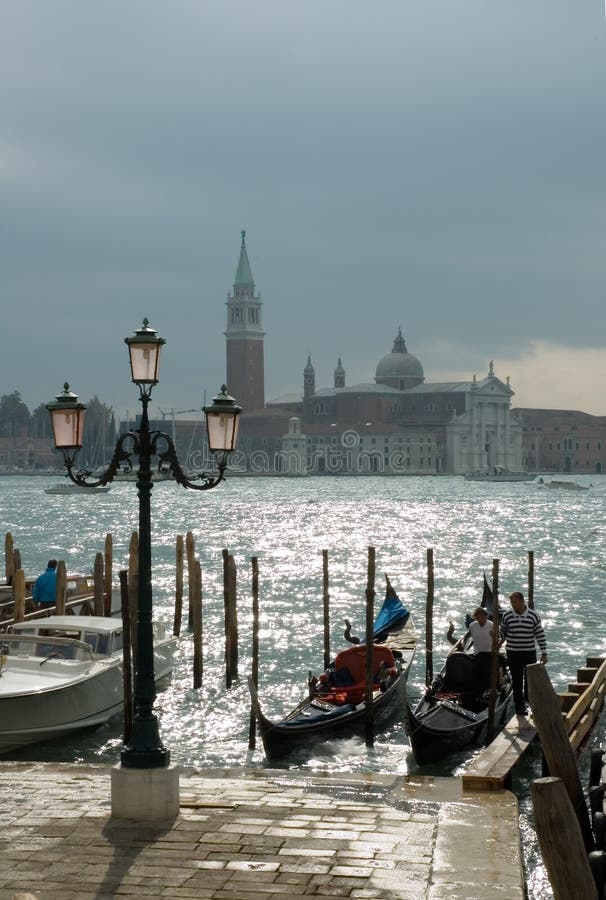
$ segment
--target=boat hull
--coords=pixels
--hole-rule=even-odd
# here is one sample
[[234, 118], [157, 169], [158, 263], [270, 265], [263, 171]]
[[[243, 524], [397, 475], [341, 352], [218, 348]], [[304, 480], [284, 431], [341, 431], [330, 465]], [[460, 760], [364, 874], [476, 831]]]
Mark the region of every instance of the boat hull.
[[[422, 699], [414, 710], [407, 706], [405, 725], [415, 759], [420, 766], [436, 762], [454, 753], [461, 752], [479, 745], [486, 741], [488, 721], [488, 709], [476, 714], [450, 701], [434, 701], [432, 705], [427, 699]], [[499, 695], [495, 708], [493, 725], [495, 735], [502, 729], [513, 713], [513, 699], [511, 690], [508, 689]]]
[[[121, 709], [123, 704], [122, 687], [122, 666], [117, 664], [86, 675], [76, 682], [62, 684], [56, 687], [44, 688], [34, 693], [20, 694], [10, 697], [0, 696], [0, 753], [6, 753], [20, 747], [61, 736], [80, 729], [104, 723]], [[3, 680], [10, 681], [11, 671], [3, 672]]]
[[536, 480], [537, 474], [521, 472], [519, 473], [504, 473], [496, 475], [487, 473], [469, 473], [464, 476], [466, 481], [492, 482], [497, 483], [530, 482]]
[[[42, 676], [40, 657], [8, 658], [0, 678], [0, 756], [22, 747], [64, 736], [76, 731], [103, 724], [123, 709], [123, 664], [120, 657], [114, 656], [87, 664], [67, 659], [46, 661]], [[154, 668], [156, 684], [171, 674], [176, 638], [167, 638], [154, 646]]]
[[[266, 756], [270, 759], [279, 759], [299, 750], [308, 749], [323, 741], [354, 736], [364, 736], [367, 717], [366, 704], [362, 702], [354, 707], [335, 714], [327, 712], [325, 716], [318, 715], [308, 724], [286, 724], [269, 720], [263, 713], [253, 694], [253, 709], [260, 731]], [[404, 715], [406, 700], [407, 671], [402, 671], [393, 684], [373, 701], [373, 721], [375, 730], [380, 730], [398, 717]]]

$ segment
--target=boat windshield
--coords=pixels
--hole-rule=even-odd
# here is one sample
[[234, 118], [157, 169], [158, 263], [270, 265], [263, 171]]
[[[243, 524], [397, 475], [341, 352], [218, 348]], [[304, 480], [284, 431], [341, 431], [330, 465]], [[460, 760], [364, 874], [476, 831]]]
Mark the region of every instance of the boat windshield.
[[42, 662], [48, 658], [74, 660], [84, 662], [93, 662], [92, 648], [87, 644], [81, 641], [57, 636], [44, 636], [20, 634], [6, 634], [1, 636], [0, 643], [0, 655], [9, 658], [39, 657]]

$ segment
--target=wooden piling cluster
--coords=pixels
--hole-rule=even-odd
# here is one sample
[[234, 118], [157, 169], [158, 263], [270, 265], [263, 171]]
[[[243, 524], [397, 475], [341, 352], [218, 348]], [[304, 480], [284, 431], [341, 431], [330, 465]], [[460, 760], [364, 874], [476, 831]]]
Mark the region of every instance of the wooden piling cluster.
[[[196, 690], [202, 685], [203, 675], [203, 605], [202, 572], [200, 562], [196, 555], [195, 537], [190, 530], [183, 539], [183, 535], [177, 535], [176, 546], [175, 609], [173, 625], [173, 636], [180, 636], [183, 615], [184, 575], [187, 566], [188, 627], [193, 639], [193, 686]], [[229, 689], [238, 676], [238, 628], [237, 605], [237, 569], [233, 556], [225, 548], [222, 553], [223, 561], [224, 608], [225, 620], [225, 662], [226, 684]]]
[[[606, 682], [606, 658], [588, 657], [586, 665], [577, 671], [577, 682], [569, 687], [569, 691], [558, 697], [548, 688], [549, 680], [543, 666], [535, 665], [528, 668], [530, 699], [550, 777], [536, 780], [533, 786], [533, 802], [537, 833], [542, 854], [556, 900], [591, 900], [604, 897], [606, 885], [606, 819], [604, 805], [606, 782], [606, 768], [602, 748], [592, 751], [589, 787], [589, 809], [581, 787], [576, 764], [576, 755], [589, 735], [601, 712]], [[555, 703], [555, 711], [548, 708]]]

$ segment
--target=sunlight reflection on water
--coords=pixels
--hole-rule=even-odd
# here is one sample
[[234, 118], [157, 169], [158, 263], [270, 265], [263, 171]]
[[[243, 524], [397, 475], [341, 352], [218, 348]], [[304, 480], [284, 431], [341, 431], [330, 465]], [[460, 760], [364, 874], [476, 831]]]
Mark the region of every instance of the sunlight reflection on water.
[[[277, 715], [296, 702], [304, 689], [308, 670], [322, 667], [322, 549], [329, 551], [332, 647], [341, 647], [343, 619], [349, 617], [359, 632], [364, 628], [364, 598], [368, 545], [377, 547], [377, 604], [382, 599], [384, 571], [411, 612], [423, 637], [427, 548], [435, 550], [434, 660], [439, 661], [448, 648], [444, 633], [451, 618], [460, 634], [465, 616], [481, 598], [482, 572], [491, 573], [493, 557], [500, 560], [500, 597], [516, 589], [527, 590], [529, 549], [535, 556], [535, 602], [546, 627], [550, 653], [549, 672], [558, 690], [568, 683], [586, 655], [606, 651], [606, 621], [603, 596], [606, 480], [577, 478], [593, 485], [590, 491], [558, 493], [527, 483], [502, 484], [466, 482], [461, 478], [327, 478], [281, 479], [233, 477], [212, 492], [188, 492], [171, 483], [155, 484], [151, 498], [155, 615], [173, 623], [176, 536], [192, 530], [201, 564], [204, 600], [204, 687], [192, 690], [192, 642], [184, 628], [172, 681], [158, 696], [157, 709], [173, 762], [197, 766], [264, 765], [262, 751], [248, 751], [249, 701], [244, 679], [250, 668], [251, 624], [251, 556], [258, 555], [261, 622], [260, 695], [269, 715]], [[88, 499], [44, 495], [47, 478], [0, 478], [0, 506], [5, 531], [11, 531], [28, 576], [42, 570], [50, 554], [65, 559], [71, 571], [89, 572], [108, 532], [113, 534], [114, 572], [126, 567], [130, 534], [137, 526], [137, 491], [133, 483], [116, 483], [108, 494]], [[401, 772], [415, 770], [402, 725], [395, 725], [369, 750], [358, 740], [340, 741], [318, 748], [312, 758], [288, 760], [291, 765], [314, 770]], [[229, 693], [224, 688], [222, 550], [227, 546], [238, 566], [240, 681]], [[120, 749], [120, 720], [68, 742], [55, 742], [22, 753], [31, 758], [115, 762]], [[421, 644], [410, 677], [410, 696], [418, 696], [424, 679], [424, 657]], [[548, 895], [538, 888], [537, 900]]]

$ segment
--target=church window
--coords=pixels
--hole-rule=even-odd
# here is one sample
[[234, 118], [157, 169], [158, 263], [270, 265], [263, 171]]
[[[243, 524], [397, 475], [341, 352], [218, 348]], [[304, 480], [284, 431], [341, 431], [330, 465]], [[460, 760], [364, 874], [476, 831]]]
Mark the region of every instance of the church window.
[[[588, 442], [586, 442], [586, 450], [589, 450], [590, 448], [590, 443]], [[578, 449], [578, 444], [577, 447]]]

